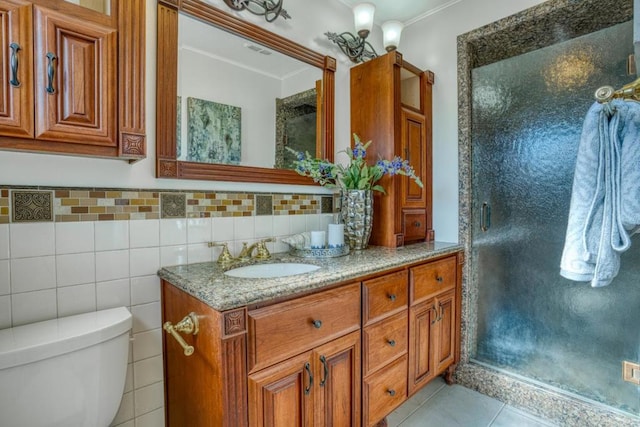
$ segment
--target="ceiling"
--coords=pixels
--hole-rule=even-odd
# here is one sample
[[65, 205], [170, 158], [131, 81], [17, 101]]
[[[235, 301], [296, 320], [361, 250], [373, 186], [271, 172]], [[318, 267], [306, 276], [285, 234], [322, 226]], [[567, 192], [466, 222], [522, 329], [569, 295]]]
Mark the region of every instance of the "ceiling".
[[[375, 23], [379, 25], [388, 20], [397, 20], [403, 22], [405, 26], [409, 25], [462, 0], [365, 0], [374, 4], [376, 8], [374, 19]], [[364, 0], [338, 0], [350, 8], [354, 5]]]

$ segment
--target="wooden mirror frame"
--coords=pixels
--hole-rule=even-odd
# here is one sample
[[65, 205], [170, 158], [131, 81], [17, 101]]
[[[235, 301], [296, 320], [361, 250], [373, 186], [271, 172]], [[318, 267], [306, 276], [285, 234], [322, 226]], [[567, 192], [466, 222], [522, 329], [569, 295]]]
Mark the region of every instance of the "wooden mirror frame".
[[178, 12], [183, 13], [246, 39], [252, 40], [265, 46], [323, 70], [322, 96], [323, 100], [322, 127], [321, 143], [316, 156], [333, 161], [334, 154], [334, 99], [336, 60], [331, 57], [322, 55], [260, 27], [237, 18], [202, 1], [194, 0], [158, 0], [157, 33], [156, 165], [156, 177], [161, 178], [194, 179], [223, 181], [310, 185], [316, 184], [311, 180], [291, 170], [244, 166], [178, 161], [176, 154], [176, 131], [178, 59]]

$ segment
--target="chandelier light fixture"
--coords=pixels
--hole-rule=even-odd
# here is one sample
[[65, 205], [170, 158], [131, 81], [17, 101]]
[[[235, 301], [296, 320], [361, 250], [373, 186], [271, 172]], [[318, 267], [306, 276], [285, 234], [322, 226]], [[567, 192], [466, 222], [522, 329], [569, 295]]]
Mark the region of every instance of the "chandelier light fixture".
[[[344, 32], [339, 34], [332, 32], [325, 33], [329, 40], [338, 45], [342, 52], [349, 57], [351, 61], [357, 63], [372, 59], [379, 55], [367, 40], [366, 40], [373, 26], [373, 21], [375, 10], [375, 5], [368, 2], [362, 2], [353, 6], [354, 22], [357, 35], [348, 32]], [[403, 26], [401, 22], [395, 20], [387, 21], [382, 24], [383, 36], [383, 43], [385, 48], [388, 52], [394, 50], [398, 47]]]

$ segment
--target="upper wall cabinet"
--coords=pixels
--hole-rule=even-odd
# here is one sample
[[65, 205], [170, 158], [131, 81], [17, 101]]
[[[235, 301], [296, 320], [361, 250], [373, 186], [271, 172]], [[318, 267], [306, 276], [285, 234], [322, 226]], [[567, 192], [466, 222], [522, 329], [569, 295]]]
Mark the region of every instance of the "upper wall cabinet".
[[370, 243], [374, 245], [396, 247], [409, 243], [433, 240], [432, 217], [432, 99], [433, 72], [421, 70], [404, 60], [401, 53], [394, 51], [351, 68], [351, 130], [365, 141], [374, 141], [368, 150], [368, 159], [401, 157], [407, 159], [425, 186], [421, 187], [407, 177], [382, 177], [381, 184], [386, 190], [386, 194], [375, 194], [374, 211], [376, 225], [372, 231]]
[[40, 0], [29, 2], [21, 0], [0, 0], [1, 51], [0, 61], [0, 148], [7, 149], [102, 157], [110, 157], [134, 160], [146, 157], [144, 111], [144, 64], [145, 8], [144, 0], [104, 0], [100, 2], [80, 0]]

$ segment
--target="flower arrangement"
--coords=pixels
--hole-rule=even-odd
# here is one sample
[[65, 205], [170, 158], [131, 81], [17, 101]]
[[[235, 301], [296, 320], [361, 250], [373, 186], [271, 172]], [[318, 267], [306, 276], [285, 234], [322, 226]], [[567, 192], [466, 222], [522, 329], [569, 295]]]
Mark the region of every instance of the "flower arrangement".
[[309, 177], [321, 185], [331, 188], [337, 187], [346, 190], [372, 190], [385, 193], [384, 187], [376, 184], [384, 175], [402, 175], [410, 177], [422, 188], [423, 184], [408, 161], [396, 156], [392, 160], [380, 159], [373, 165], [369, 165], [366, 160], [366, 152], [372, 141], [362, 143], [358, 135], [354, 134], [355, 147], [340, 151], [349, 157], [349, 162], [347, 166], [315, 158], [308, 153], [297, 152], [287, 147], [288, 150], [296, 154], [297, 158], [293, 163], [296, 172], [301, 175]]

